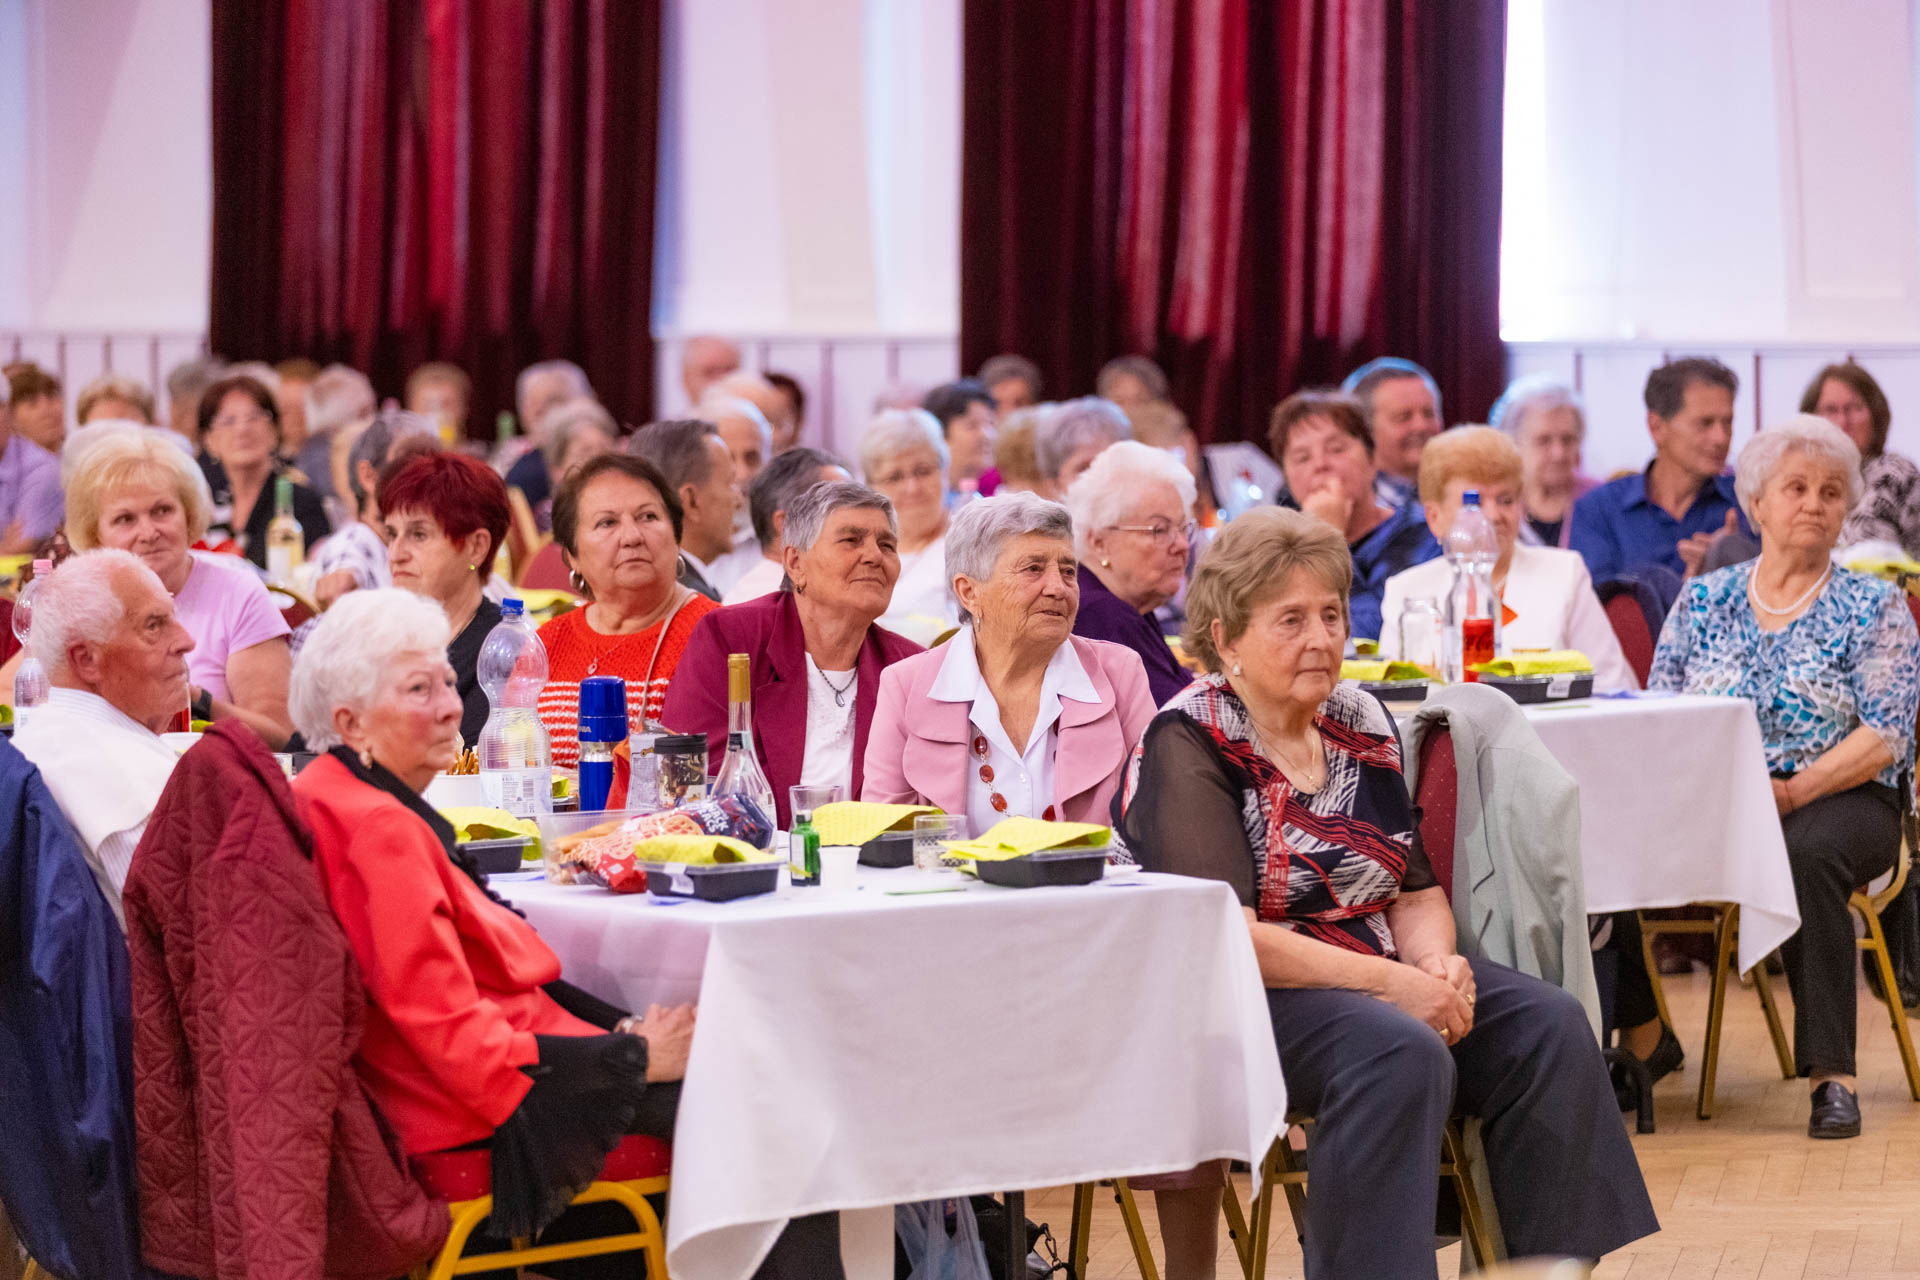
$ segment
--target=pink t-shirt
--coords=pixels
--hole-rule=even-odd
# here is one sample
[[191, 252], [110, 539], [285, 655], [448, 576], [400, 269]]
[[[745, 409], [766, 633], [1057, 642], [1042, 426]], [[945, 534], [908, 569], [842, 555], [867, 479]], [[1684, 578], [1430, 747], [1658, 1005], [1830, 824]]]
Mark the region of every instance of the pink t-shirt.
[[188, 657], [191, 680], [219, 700], [229, 699], [225, 668], [230, 655], [267, 640], [289, 635], [290, 629], [251, 565], [235, 556], [191, 551], [192, 566], [187, 581], [174, 599], [176, 617], [196, 642]]

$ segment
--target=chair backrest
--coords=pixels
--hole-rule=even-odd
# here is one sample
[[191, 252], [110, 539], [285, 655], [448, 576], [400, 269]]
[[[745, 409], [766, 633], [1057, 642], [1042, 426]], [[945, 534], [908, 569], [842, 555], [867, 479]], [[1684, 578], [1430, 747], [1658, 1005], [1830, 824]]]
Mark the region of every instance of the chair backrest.
[[520, 588], [535, 589], [571, 590], [572, 586], [562, 547], [556, 542], [548, 540], [526, 562], [516, 583]]
[[1420, 808], [1420, 833], [1422, 844], [1435, 875], [1444, 891], [1451, 899], [1458, 804], [1458, 771], [1449, 728], [1441, 723], [1431, 728], [1420, 744], [1415, 802]]
[[517, 486], [508, 486], [510, 518], [505, 542], [510, 569], [508, 576], [516, 581], [527, 565], [534, 552], [540, 548], [542, 537], [534, 512], [523, 491]]
[[1631, 667], [1640, 686], [1644, 688], [1649, 677], [1656, 647], [1655, 638], [1641, 605], [1631, 590], [1620, 590], [1605, 599], [1604, 608], [1625, 657]]
[[269, 585], [268, 591], [290, 629], [297, 629], [304, 623], [318, 615], [318, 608], [300, 595], [284, 587]]

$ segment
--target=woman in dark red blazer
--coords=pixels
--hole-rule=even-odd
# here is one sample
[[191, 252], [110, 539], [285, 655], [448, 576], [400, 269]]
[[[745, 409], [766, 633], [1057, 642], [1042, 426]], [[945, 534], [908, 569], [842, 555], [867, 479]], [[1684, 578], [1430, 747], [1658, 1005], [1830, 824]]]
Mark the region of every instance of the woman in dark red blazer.
[[741, 652], [750, 656], [754, 744], [773, 791], [781, 828], [790, 822], [790, 786], [841, 784], [850, 800], [859, 797], [867, 739], [884, 667], [922, 651], [920, 645], [875, 624], [888, 607], [900, 571], [896, 522], [890, 501], [870, 488], [846, 481], [818, 484], [788, 506], [784, 527], [785, 565], [790, 587], [767, 597], [714, 611], [698, 623], [669, 687], [662, 719], [673, 731], [708, 735], [710, 761], [716, 769], [725, 749], [728, 714], [728, 655]]

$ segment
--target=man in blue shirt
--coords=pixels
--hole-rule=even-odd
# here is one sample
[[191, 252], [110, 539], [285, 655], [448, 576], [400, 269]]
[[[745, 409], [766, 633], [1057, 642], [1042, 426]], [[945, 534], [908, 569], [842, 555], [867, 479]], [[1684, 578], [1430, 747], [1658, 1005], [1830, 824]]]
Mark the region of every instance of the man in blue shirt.
[[1397, 511], [1412, 502], [1417, 492], [1419, 463], [1424, 446], [1442, 429], [1440, 390], [1430, 373], [1418, 364], [1399, 357], [1381, 357], [1359, 367], [1346, 377], [1341, 388], [1359, 403], [1373, 436], [1376, 467], [1374, 486], [1376, 498], [1381, 504]]
[[1582, 496], [1574, 506], [1570, 545], [1584, 557], [1595, 584], [1650, 564], [1660, 565], [1687, 578], [1697, 573], [1712, 537], [1724, 530], [1744, 529], [1732, 476], [1726, 472], [1738, 378], [1728, 367], [1709, 357], [1684, 357], [1652, 370], [1643, 394], [1656, 455], [1643, 472], [1614, 479]]

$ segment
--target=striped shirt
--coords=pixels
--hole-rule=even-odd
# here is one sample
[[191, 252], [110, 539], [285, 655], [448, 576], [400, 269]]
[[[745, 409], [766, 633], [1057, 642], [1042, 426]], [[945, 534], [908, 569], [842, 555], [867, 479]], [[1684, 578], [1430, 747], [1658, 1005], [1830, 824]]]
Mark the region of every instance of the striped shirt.
[[[643, 718], [657, 721], [662, 713], [668, 684], [700, 619], [720, 606], [707, 597], [692, 592], [674, 616], [639, 633], [606, 636], [587, 624], [587, 606], [577, 608], [541, 626], [539, 634], [547, 653], [550, 678], [538, 701], [539, 715], [550, 736], [554, 766], [574, 768], [578, 759], [577, 721], [580, 682], [589, 674], [620, 676], [627, 681], [630, 724], [637, 726]], [[662, 640], [661, 626], [668, 628]]]

